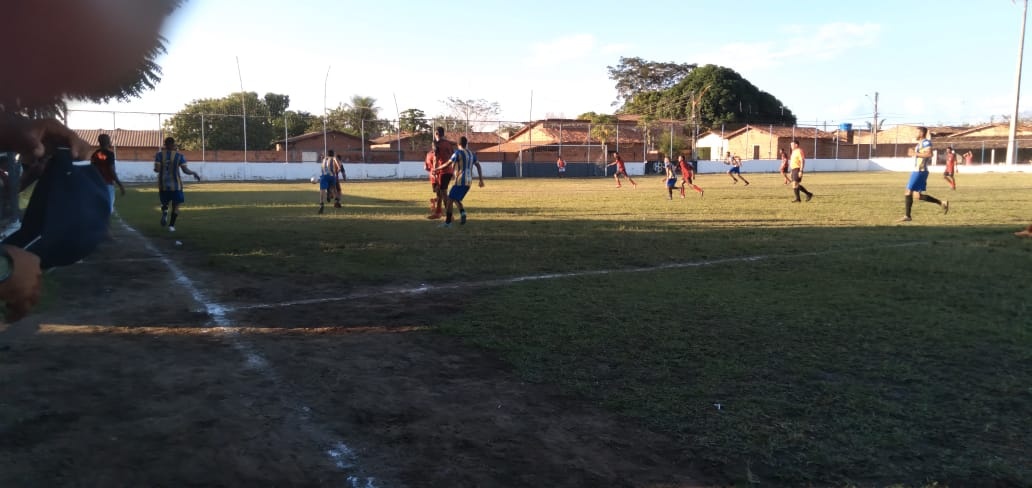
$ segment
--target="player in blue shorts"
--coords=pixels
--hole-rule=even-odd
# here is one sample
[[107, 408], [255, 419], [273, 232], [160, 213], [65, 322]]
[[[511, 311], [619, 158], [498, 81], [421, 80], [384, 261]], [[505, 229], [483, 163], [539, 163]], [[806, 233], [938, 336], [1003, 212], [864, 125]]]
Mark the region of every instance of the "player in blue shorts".
[[733, 184], [737, 184], [740, 178], [745, 184], [746, 187], [750, 184], [741, 173], [741, 168], [742, 164], [741, 160], [738, 156], [734, 156], [729, 152], [727, 152], [725, 163], [732, 167], [726, 172], [733, 180]]
[[915, 151], [915, 166], [907, 185], [905, 193], [905, 214], [898, 222], [908, 222], [912, 220], [911, 211], [915, 192], [920, 200], [939, 205], [946, 214], [949, 210], [949, 202], [925, 194], [929, 173], [928, 166], [931, 162], [932, 152], [932, 143], [927, 137], [928, 129], [924, 127], [918, 127], [918, 141]]
[[668, 191], [668, 200], [672, 200], [673, 192], [676, 186], [677, 178], [674, 167], [669, 157], [664, 157], [664, 162], [665, 176], [663, 177]]
[[457, 205], [460, 212], [460, 225], [466, 224], [467, 215], [462, 201], [470, 189], [472, 182], [472, 169], [476, 168], [479, 181], [478, 187], [483, 187], [484, 183], [482, 175], [482, 169], [474, 153], [467, 148], [468, 140], [464, 135], [459, 141], [458, 148], [447, 162], [437, 166], [434, 170], [441, 171], [450, 168], [454, 169], [454, 182], [447, 196], [446, 209], [446, 220], [440, 227], [450, 227], [453, 220], [453, 205]]
[[342, 165], [335, 156], [334, 150], [328, 150], [321, 164], [321, 171], [319, 179], [320, 195], [319, 214], [324, 213], [324, 204], [329, 202], [331, 196], [336, 195], [335, 207], [340, 209], [340, 196], [337, 192], [338, 184], [337, 174], [341, 172]]
[[[178, 151], [174, 138], [169, 137], [164, 140], [164, 149], [155, 155], [154, 172], [158, 174], [159, 197], [161, 205], [161, 226], [168, 225], [169, 232], [175, 232], [175, 226], [178, 216], [179, 206], [185, 202], [182, 179], [180, 173], [191, 175], [198, 181], [202, 180], [200, 175], [187, 167], [185, 157]], [[171, 205], [171, 214], [170, 219], [168, 211]]]

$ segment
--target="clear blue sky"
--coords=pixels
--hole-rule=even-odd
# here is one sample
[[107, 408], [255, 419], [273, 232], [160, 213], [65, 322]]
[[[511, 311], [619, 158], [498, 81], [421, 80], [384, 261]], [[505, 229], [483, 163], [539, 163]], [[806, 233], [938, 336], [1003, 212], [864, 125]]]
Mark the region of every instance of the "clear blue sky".
[[[605, 69], [625, 56], [651, 60], [723, 65], [735, 69], [755, 85], [779, 98], [805, 123], [862, 123], [872, 117], [874, 92], [880, 92], [879, 110], [886, 123], [977, 123], [1011, 113], [1022, 6], [1007, 0], [906, 0], [870, 2], [745, 0], [734, 2], [657, 1], [649, 2], [606, 1], [578, 2], [528, 0], [517, 2], [463, 1], [189, 0], [165, 27], [169, 53], [158, 61], [165, 73], [158, 89], [133, 102], [100, 106], [75, 103], [71, 108], [174, 113], [194, 99], [223, 97], [240, 89], [235, 58], [239, 56], [244, 89], [260, 93], [273, 92], [291, 95], [291, 109], [321, 114], [328, 66], [327, 106], [333, 107], [355, 95], [375, 97], [382, 117], [395, 118], [395, 96], [400, 110], [417, 107], [432, 116], [446, 112], [441, 100], [451, 97], [499, 102], [504, 120], [522, 121], [553, 116], [574, 117], [586, 111], [612, 112], [615, 91]], [[69, 122], [74, 128], [110, 128], [112, 116], [94, 117], [73, 113]], [[121, 116], [114, 123], [123, 128], [148, 123], [153, 118]], [[1022, 99], [1029, 99], [1032, 60], [1027, 56]], [[1032, 109], [1023, 101], [1022, 112]]]

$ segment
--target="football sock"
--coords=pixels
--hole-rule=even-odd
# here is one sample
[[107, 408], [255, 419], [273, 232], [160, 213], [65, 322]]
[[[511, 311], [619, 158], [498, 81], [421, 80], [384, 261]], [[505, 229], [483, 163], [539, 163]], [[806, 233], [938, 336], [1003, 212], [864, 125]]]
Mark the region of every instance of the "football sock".
[[911, 212], [913, 201], [913, 196], [911, 195], [906, 195], [905, 198], [905, 216], [907, 217], [911, 217]]
[[448, 211], [446, 214], [446, 220], [445, 222], [450, 224], [453, 220], [453, 215], [452, 211]]
[[808, 195], [812, 194], [804, 188], [806, 187], [801, 186], [803, 185], [799, 185], [798, 187], [801, 192], [806, 194]]
[[919, 197], [921, 201], [926, 201], [934, 204], [941, 205], [941, 201], [938, 199], [934, 197], [927, 195], [923, 194]]
[[170, 226], [175, 226], [178, 215], [178, 213], [177, 212], [173, 212], [172, 214], [171, 212], [171, 217], [169, 223]]
[[800, 188], [796, 187], [798, 188], [794, 188], [793, 191], [795, 195], [795, 200], [800, 200]]

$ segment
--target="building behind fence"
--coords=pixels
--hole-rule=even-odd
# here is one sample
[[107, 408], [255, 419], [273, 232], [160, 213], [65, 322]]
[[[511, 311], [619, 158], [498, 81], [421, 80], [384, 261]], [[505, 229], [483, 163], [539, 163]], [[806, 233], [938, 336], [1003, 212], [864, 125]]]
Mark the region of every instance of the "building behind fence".
[[[548, 119], [529, 122], [493, 121], [468, 121], [447, 127], [447, 137], [454, 141], [465, 135], [480, 160], [488, 162], [553, 164], [560, 155], [568, 162], [603, 163], [616, 151], [627, 161], [655, 161], [681, 154], [701, 160], [721, 160], [729, 152], [745, 160], [776, 159], [779, 148], [789, 150], [791, 140], [798, 139], [809, 159], [858, 159], [913, 156], [918, 124], [899, 124], [874, 132], [844, 124], [830, 130], [827, 126], [799, 125], [789, 127], [737, 124], [705, 131], [684, 121], [669, 120], [643, 121], [636, 115], [619, 115], [615, 123], [600, 124], [574, 119]], [[180, 148], [188, 160], [214, 162], [307, 162], [320, 160], [326, 149], [333, 149], [344, 161], [387, 164], [423, 160], [430, 145], [433, 120], [422, 120], [422, 131], [400, 131], [398, 120], [363, 121], [357, 135], [336, 130], [316, 131], [292, 135], [286, 133], [272, 140], [225, 145], [226, 137], [217, 137], [207, 128], [214, 117], [234, 117], [241, 120], [239, 132], [243, 133], [243, 116], [214, 114], [197, 117], [201, 143]], [[152, 160], [168, 131], [167, 122], [173, 115], [84, 111], [94, 116], [93, 120], [109, 121], [109, 127], [76, 130], [85, 141], [93, 144], [100, 133], [111, 134], [119, 160]], [[944, 158], [946, 146], [954, 147], [959, 156], [971, 150], [973, 163], [1003, 162], [1006, 154], [1008, 123], [998, 123], [967, 127], [931, 127], [931, 136], [939, 158]], [[1027, 164], [1032, 158], [1032, 127], [1020, 126], [1018, 132], [1018, 162]], [[138, 125], [141, 117], [153, 122], [153, 129], [119, 129], [120, 120]], [[248, 115], [249, 135], [255, 124], [269, 117]], [[232, 124], [217, 124], [223, 130], [231, 130]], [[211, 147], [216, 140], [224, 141], [222, 147]]]

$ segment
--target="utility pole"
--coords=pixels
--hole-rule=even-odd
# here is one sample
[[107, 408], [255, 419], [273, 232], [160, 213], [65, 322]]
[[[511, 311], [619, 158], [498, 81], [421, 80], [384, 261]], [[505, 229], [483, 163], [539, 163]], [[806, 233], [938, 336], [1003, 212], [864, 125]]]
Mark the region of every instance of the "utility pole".
[[874, 118], [872, 128], [872, 151], [876, 151], [877, 147], [877, 136], [879, 128], [878, 107], [878, 92], [874, 92]]
[[1016, 76], [1015, 95], [1014, 108], [1010, 122], [1006, 160], [1006, 164], [1009, 166], [1015, 163], [1017, 159], [1016, 135], [1019, 110], [1019, 105], [1020, 87], [1022, 66], [1023, 50], [1027, 12], [1028, 0], [1023, 1], [1022, 20], [1020, 32], [1020, 38]]

